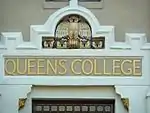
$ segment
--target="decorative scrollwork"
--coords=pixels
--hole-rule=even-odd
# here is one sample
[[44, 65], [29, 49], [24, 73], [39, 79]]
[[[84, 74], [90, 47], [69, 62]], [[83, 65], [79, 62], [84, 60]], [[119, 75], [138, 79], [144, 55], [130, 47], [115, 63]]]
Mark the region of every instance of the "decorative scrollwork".
[[122, 98], [121, 100], [126, 110], [129, 111], [129, 99], [127, 98]]
[[78, 15], [69, 15], [65, 17], [58, 23], [58, 24], [56, 28], [55, 35], [54, 37], [46, 37], [48, 38], [43, 37], [42, 42], [42, 47], [45, 48], [50, 48], [67, 49], [91, 49], [89, 48], [96, 49], [103, 49], [104, 47], [105, 41], [105, 37], [92, 37], [92, 31], [90, 26], [88, 22], [82, 17]]
[[19, 99], [18, 105], [19, 103], [19, 108], [17, 109], [22, 110], [20, 109], [24, 108], [26, 100], [28, 99], [26, 98], [23, 98]]

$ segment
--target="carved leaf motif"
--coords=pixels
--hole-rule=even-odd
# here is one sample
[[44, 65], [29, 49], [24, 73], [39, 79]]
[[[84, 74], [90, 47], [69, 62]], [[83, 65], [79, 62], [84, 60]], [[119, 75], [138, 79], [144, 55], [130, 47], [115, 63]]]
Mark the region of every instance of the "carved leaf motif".
[[129, 110], [129, 99], [127, 98], [123, 98], [121, 99], [122, 101], [124, 106], [127, 111]]
[[19, 102], [18, 105], [19, 103], [19, 108], [17, 109], [21, 110], [25, 105], [25, 103], [27, 99], [25, 98], [26, 99], [22, 98], [18, 100], [20, 101]]

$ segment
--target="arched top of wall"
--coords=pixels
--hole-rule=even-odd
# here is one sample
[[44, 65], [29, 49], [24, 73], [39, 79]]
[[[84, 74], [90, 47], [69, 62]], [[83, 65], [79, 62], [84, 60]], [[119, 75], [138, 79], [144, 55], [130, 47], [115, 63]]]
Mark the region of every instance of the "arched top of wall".
[[67, 6], [67, 7], [60, 9], [51, 15], [48, 19], [44, 25], [46, 28], [47, 30], [48, 28], [51, 34], [54, 34], [55, 30], [55, 29], [59, 21], [64, 17], [68, 15], [70, 15], [74, 14], [79, 15], [83, 17], [87, 20], [90, 25], [92, 29], [93, 34], [96, 34], [96, 32], [100, 27], [99, 21], [97, 19], [93, 13], [89, 10], [81, 6], [73, 7]]

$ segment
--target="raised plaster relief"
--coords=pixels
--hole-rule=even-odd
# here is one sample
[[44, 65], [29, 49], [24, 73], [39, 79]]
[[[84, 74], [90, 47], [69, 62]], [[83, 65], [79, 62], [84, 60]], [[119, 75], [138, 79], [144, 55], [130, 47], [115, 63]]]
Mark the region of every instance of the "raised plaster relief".
[[86, 20], [82, 17], [78, 15], [71, 15], [64, 17], [58, 24], [55, 31], [55, 36], [53, 37], [42, 37], [42, 47], [45, 48], [49, 48], [66, 49], [104, 49], [105, 47], [105, 37], [92, 37], [92, 31], [90, 26]]
[[20, 111], [23, 107], [24, 108], [26, 100], [28, 99], [26, 98], [20, 98], [18, 104], [19, 104], [18, 108]]
[[129, 99], [127, 98], [122, 98], [121, 100], [123, 104], [125, 109], [128, 111], [129, 111]]

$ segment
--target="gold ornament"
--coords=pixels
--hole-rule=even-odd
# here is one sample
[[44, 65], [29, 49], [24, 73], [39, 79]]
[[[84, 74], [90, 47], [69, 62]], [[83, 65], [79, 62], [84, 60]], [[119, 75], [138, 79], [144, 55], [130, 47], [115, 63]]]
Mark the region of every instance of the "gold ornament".
[[20, 100], [19, 98], [19, 102], [18, 105], [19, 103], [19, 108], [17, 109], [22, 110], [20, 109], [24, 108], [26, 100], [28, 99], [24, 98], [21, 98]]
[[124, 106], [127, 111], [129, 111], [129, 99], [127, 98], [122, 98], [121, 101], [122, 101]]

